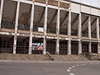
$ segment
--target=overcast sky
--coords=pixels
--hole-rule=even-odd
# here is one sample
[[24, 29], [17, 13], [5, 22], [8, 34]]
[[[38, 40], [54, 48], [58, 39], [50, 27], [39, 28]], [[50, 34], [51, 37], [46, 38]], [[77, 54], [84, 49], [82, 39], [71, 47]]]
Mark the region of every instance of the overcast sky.
[[100, 7], [100, 0], [72, 0], [75, 1], [80, 2], [90, 5], [91, 3], [91, 5], [96, 7]]

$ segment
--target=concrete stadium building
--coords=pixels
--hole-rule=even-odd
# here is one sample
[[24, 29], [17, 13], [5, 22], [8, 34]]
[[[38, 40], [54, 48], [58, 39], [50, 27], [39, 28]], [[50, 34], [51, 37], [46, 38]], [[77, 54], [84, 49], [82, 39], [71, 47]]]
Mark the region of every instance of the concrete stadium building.
[[50, 54], [67, 55], [77, 55], [85, 52], [100, 53], [100, 0], [55, 0], [0, 0], [0, 53], [4, 53], [21, 54], [46, 54], [47, 50]]

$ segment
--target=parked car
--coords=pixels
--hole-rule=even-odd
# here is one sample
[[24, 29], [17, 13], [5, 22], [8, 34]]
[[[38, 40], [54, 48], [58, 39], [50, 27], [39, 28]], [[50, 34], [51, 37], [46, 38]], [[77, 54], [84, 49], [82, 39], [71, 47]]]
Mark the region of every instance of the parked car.
[[35, 50], [43, 50], [43, 47], [41, 46], [37, 46], [36, 45]]

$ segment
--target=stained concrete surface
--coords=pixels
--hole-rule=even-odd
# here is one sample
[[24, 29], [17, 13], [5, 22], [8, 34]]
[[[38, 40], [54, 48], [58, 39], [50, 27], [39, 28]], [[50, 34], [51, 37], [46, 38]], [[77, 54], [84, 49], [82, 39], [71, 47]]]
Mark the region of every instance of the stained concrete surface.
[[65, 62], [61, 61], [63, 62], [59, 61], [35, 61], [37, 62], [33, 61], [11, 61], [7, 60], [5, 61], [0, 61], [0, 75], [100, 75], [100, 62], [98, 61], [71, 61]]

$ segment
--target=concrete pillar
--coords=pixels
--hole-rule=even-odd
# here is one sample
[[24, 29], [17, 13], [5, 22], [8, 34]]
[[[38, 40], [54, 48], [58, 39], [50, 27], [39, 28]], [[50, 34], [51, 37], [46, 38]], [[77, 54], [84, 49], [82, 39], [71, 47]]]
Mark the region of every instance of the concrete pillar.
[[82, 38], [81, 40], [82, 36], [81, 25], [81, 12], [79, 15], [79, 20], [78, 33], [79, 39], [78, 50], [78, 54], [81, 54], [82, 52], [82, 40], [81, 42]]
[[68, 23], [68, 34], [69, 38], [68, 43], [68, 50], [67, 48], [68, 52], [68, 55], [71, 55], [71, 10], [69, 10], [69, 14]]
[[89, 15], [88, 22], [88, 36], [90, 40], [89, 45], [89, 52], [91, 52], [91, 17]]
[[48, 7], [47, 5], [45, 9], [45, 13], [44, 24], [44, 34], [43, 47], [43, 53], [45, 56], [46, 52], [46, 39], [47, 27], [47, 17], [48, 11]]
[[98, 42], [98, 53], [100, 53], [100, 42]]
[[79, 20], [78, 31], [78, 36], [80, 40], [82, 35], [81, 26], [81, 12], [79, 15]]
[[100, 36], [99, 31], [99, 18], [97, 18], [96, 28], [97, 38], [99, 41], [99, 34]]
[[4, 0], [1, 0], [1, 4], [0, 8], [1, 6], [0, 10], [1, 8], [0, 12], [1, 10], [0, 15], [0, 30], [1, 28], [1, 23], [3, 10]]
[[32, 54], [32, 38], [33, 26], [34, 22], [33, 24], [34, 14], [34, 4], [32, 4], [31, 15], [30, 28], [30, 32], [29, 45], [29, 50], [28, 54]]
[[56, 32], [57, 36], [56, 47], [56, 54], [60, 55], [59, 54], [59, 32], [60, 20], [60, 9], [58, 7], [57, 19], [57, 27]]
[[15, 32], [14, 41], [13, 50], [13, 54], [16, 54], [16, 50], [17, 40], [17, 35], [18, 25], [18, 21], [19, 11], [20, 5], [20, 1], [18, 1], [17, 6], [16, 10], [17, 8], [16, 14], [15, 27]]
[[81, 54], [82, 52], [82, 41], [80, 40], [78, 44], [78, 54]]
[[97, 47], [98, 49], [98, 53], [100, 53], [100, 44], [99, 40], [100, 36], [99, 38], [100, 35], [99, 30], [99, 18], [97, 18], [96, 30], [97, 34], [98, 43]]
[[89, 52], [93, 52], [91, 50], [91, 40], [89, 43]]
[[88, 22], [88, 36], [91, 40], [91, 17], [89, 15]]
[[43, 40], [43, 53], [45, 56], [46, 52], [46, 35]]

